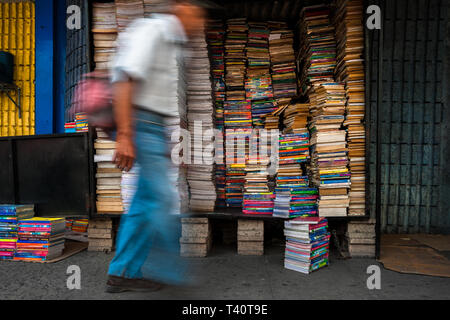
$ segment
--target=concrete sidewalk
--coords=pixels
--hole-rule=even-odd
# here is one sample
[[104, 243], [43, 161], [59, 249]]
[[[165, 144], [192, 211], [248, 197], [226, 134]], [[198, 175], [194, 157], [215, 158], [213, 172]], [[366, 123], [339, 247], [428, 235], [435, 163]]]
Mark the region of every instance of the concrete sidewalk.
[[[216, 247], [210, 257], [202, 259], [186, 259], [191, 268], [190, 277], [199, 284], [195, 287], [183, 288], [167, 287], [157, 293], [136, 293], [106, 294], [104, 290], [108, 265], [113, 256], [101, 253], [83, 252], [56, 264], [43, 264], [0, 262], [0, 300], [9, 299], [176, 299], [265, 299], [271, 300], [290, 299], [450, 299], [450, 278], [439, 278], [424, 276], [399, 274], [381, 268], [381, 290], [369, 290], [365, 284], [369, 276], [366, 272], [368, 265], [379, 265], [375, 260], [363, 259], [338, 260], [332, 258], [329, 267], [309, 275], [305, 275], [284, 269], [283, 264], [283, 246], [273, 245], [266, 249], [266, 255], [259, 257], [250, 257], [238, 256], [231, 247]], [[81, 269], [81, 290], [68, 290], [66, 286], [67, 276], [66, 272], [69, 265], [78, 265]]]

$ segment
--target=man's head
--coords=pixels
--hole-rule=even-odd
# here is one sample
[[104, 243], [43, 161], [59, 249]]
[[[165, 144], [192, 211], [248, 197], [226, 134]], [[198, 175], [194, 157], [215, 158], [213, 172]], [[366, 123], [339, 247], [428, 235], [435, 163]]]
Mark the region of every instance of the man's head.
[[177, 0], [173, 6], [173, 12], [178, 18], [181, 22], [186, 32], [189, 37], [195, 36], [198, 32], [202, 30], [205, 23], [207, 13], [205, 9], [200, 5], [194, 1], [184, 0]]

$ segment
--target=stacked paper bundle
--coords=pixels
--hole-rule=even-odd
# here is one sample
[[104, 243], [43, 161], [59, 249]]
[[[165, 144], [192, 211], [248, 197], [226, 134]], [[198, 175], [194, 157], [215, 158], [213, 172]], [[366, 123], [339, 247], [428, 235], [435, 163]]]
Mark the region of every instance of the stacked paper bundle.
[[310, 122], [312, 153], [312, 162], [311, 167], [314, 185], [318, 186], [320, 191], [319, 212], [320, 216], [346, 216], [349, 203], [348, 189], [350, 186], [350, 174], [347, 166], [348, 162], [346, 136], [346, 131], [340, 129], [344, 120], [345, 104], [345, 90], [343, 85], [331, 83], [321, 85], [315, 90], [310, 90], [311, 108], [312, 121]]
[[244, 83], [246, 71], [246, 51], [248, 26], [245, 18], [239, 18], [237, 19], [231, 19], [227, 20], [227, 32], [225, 40], [225, 62], [226, 72], [225, 77], [227, 92], [227, 100], [244, 100], [245, 96]]
[[285, 264], [285, 268], [291, 270], [307, 274], [327, 266], [329, 262], [329, 247], [330, 235], [328, 231], [328, 221], [324, 218], [312, 217], [314, 218], [299, 218], [289, 221], [285, 221], [285, 228], [284, 233], [286, 237]]
[[346, 109], [346, 119], [344, 123], [348, 131], [348, 142], [350, 166], [351, 179], [349, 215], [365, 215], [365, 128], [363, 123], [365, 115], [365, 78], [363, 54], [364, 50], [363, 7], [363, 0], [337, 0], [335, 4], [337, 12], [334, 19], [336, 28], [337, 50], [337, 57], [336, 80], [344, 83], [345, 87], [347, 100]]
[[11, 260], [14, 256], [16, 251], [16, 246], [18, 239], [18, 234], [19, 222], [20, 220], [32, 218], [34, 215], [34, 205], [0, 205], [0, 260], [5, 259]]
[[67, 124], [66, 122], [64, 126], [65, 132], [66, 133], [75, 133], [77, 132], [76, 123], [74, 122], [67, 122]]
[[108, 69], [109, 63], [116, 50], [117, 31], [116, 14], [116, 8], [114, 2], [104, 3], [94, 2], [92, 12], [92, 29], [94, 44], [94, 61], [96, 64], [96, 70], [104, 70]]
[[121, 195], [122, 171], [112, 162], [115, 151], [115, 142], [109, 139], [107, 135], [104, 132], [97, 128], [97, 139], [95, 140], [94, 147], [96, 151], [94, 158], [94, 160], [97, 165], [96, 175], [97, 181], [97, 187], [96, 191], [97, 197], [97, 213], [102, 214], [122, 214], [124, 210]]
[[79, 132], [88, 132], [89, 128], [88, 126], [88, 122], [86, 113], [82, 112], [78, 113], [76, 113], [75, 116], [76, 131]]
[[274, 96], [276, 98], [282, 98], [297, 96], [297, 87], [296, 72], [295, 59], [293, 45], [293, 33], [291, 30], [283, 29], [275, 29], [270, 32], [269, 42], [271, 65]]
[[156, 13], [168, 13], [170, 12], [171, 4], [171, 0], [143, 0], [144, 12], [144, 17], [148, 18], [151, 14]]
[[144, 4], [142, 0], [115, 0], [116, 12], [117, 26], [119, 32], [123, 32], [132, 21], [139, 18], [144, 18]]
[[322, 4], [303, 8], [301, 15], [300, 33], [301, 45], [298, 56], [300, 64], [303, 68], [299, 81], [303, 94], [305, 94], [310, 86], [328, 82], [334, 82], [334, 70], [336, 66], [336, 43], [334, 31], [334, 27], [330, 20], [330, 8], [326, 5]]
[[190, 188], [190, 209], [194, 211], [200, 211], [213, 212], [217, 196], [215, 191], [214, 154], [214, 127], [213, 116], [214, 110], [213, 106], [212, 89], [208, 51], [205, 34], [189, 41], [190, 57], [187, 66], [187, 108], [188, 112], [187, 116], [189, 129], [192, 139], [192, 158], [188, 170], [187, 178]]
[[138, 163], [135, 163], [133, 167], [130, 171], [126, 172], [122, 172], [121, 179], [121, 197], [124, 210], [124, 214], [128, 213], [133, 199], [137, 189], [138, 179], [140, 169]]
[[284, 114], [284, 118], [283, 122], [285, 128], [283, 132], [286, 134], [309, 133], [308, 126], [308, 120], [310, 105], [305, 103], [295, 103], [297, 104], [292, 104], [285, 109]]
[[65, 218], [32, 218], [19, 221], [17, 249], [14, 259], [16, 261], [47, 261], [61, 256], [65, 245]]

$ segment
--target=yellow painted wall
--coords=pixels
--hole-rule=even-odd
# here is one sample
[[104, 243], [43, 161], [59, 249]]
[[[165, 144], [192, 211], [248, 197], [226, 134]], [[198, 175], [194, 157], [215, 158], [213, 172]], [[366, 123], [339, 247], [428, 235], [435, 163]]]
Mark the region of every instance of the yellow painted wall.
[[[35, 133], [35, 29], [35, 6], [33, 2], [29, 1], [20, 1], [22, 2], [0, 3], [0, 50], [9, 52], [14, 55], [14, 62], [15, 66], [14, 75], [15, 84], [19, 86], [22, 90], [22, 118], [20, 118], [16, 107], [7, 97], [5, 93], [0, 93], [0, 136], [9, 136], [32, 135]], [[13, 97], [16, 101], [18, 96], [14, 93]]]

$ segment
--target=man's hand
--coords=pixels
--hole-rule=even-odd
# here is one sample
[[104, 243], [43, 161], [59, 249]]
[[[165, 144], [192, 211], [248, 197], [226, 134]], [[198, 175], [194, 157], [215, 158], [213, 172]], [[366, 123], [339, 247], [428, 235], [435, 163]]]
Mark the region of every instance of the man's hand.
[[127, 172], [131, 170], [133, 166], [136, 157], [135, 153], [135, 149], [133, 141], [130, 135], [118, 135], [116, 142], [116, 152], [113, 161], [121, 170], [125, 170]]

